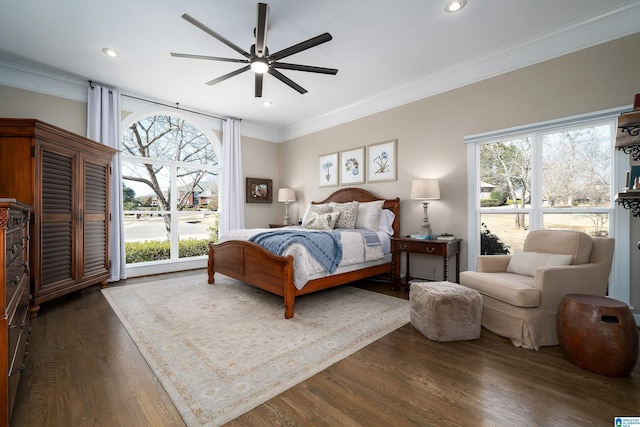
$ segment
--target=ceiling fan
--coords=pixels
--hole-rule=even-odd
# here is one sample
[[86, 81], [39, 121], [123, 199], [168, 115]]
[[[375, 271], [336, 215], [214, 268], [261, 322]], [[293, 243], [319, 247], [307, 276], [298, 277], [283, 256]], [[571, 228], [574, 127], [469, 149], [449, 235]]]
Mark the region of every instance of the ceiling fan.
[[258, 3], [257, 10], [257, 24], [254, 30], [256, 41], [247, 52], [186, 13], [181, 16], [184, 19], [241, 54], [246, 59], [237, 59], [178, 53], [171, 52], [172, 56], [177, 57], [249, 64], [239, 69], [207, 82], [208, 85], [214, 85], [249, 70], [253, 70], [255, 74], [255, 97], [262, 97], [263, 75], [268, 73], [300, 93], [304, 94], [308, 91], [277, 70], [282, 69], [334, 75], [339, 71], [336, 69], [287, 63], [279, 62], [279, 60], [332, 40], [332, 36], [328, 32], [274, 53], [270, 54], [266, 44], [269, 8], [267, 4]]

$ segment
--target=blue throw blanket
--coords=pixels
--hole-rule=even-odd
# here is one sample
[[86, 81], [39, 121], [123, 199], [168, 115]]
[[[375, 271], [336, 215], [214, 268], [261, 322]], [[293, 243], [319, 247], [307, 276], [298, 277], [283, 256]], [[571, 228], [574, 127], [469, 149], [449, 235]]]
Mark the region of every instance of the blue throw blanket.
[[249, 238], [249, 242], [253, 242], [278, 255], [282, 256], [286, 250], [288, 246], [294, 243], [298, 243], [304, 246], [318, 261], [329, 273], [333, 273], [338, 266], [342, 258], [342, 247], [339, 233], [318, 231], [310, 232], [304, 232], [293, 230], [276, 230], [267, 232], [259, 233]]

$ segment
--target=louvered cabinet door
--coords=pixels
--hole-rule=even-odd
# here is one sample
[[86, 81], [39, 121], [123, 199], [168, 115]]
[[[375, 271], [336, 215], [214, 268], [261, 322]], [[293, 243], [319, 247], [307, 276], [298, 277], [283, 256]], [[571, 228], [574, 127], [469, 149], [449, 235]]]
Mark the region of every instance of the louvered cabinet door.
[[83, 247], [83, 255], [80, 259], [80, 275], [83, 280], [97, 275], [109, 274], [108, 255], [108, 227], [109, 217], [108, 208], [109, 192], [108, 188], [109, 180], [109, 163], [96, 163], [94, 159], [83, 158], [84, 183], [82, 193], [84, 200], [83, 207], [84, 207], [81, 239]]
[[77, 155], [72, 152], [67, 152], [47, 146], [42, 146], [40, 152], [41, 192], [40, 231], [41, 264], [39, 270], [40, 280], [37, 295], [55, 292], [59, 289], [63, 289], [76, 282], [77, 277], [75, 261], [76, 245], [76, 235], [75, 224], [80, 215], [74, 183]]

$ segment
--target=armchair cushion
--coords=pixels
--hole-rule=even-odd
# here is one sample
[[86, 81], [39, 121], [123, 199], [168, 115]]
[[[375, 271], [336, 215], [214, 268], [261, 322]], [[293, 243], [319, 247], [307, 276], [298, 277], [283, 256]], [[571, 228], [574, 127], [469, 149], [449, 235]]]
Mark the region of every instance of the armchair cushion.
[[569, 265], [572, 261], [572, 255], [554, 254], [516, 251], [512, 256], [506, 269], [506, 272], [511, 273], [530, 276], [534, 276], [535, 271], [539, 268], [543, 267]]
[[572, 264], [582, 264], [589, 263], [592, 250], [593, 242], [592, 237], [585, 233], [571, 230], [537, 230], [529, 233], [525, 240], [523, 250], [526, 252], [533, 252], [553, 254], [572, 254]]
[[540, 306], [541, 300], [541, 291], [534, 286], [534, 278], [530, 276], [508, 273], [461, 272], [461, 283], [476, 290], [482, 294], [487, 295], [515, 306], [520, 307], [536, 307]]

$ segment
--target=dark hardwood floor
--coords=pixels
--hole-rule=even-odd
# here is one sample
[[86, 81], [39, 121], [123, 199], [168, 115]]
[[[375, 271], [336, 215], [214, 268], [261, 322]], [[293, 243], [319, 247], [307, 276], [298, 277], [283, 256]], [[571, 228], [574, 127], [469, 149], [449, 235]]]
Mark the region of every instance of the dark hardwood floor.
[[[538, 352], [514, 347], [511, 342], [484, 330], [479, 340], [445, 343], [431, 342], [408, 324], [232, 421], [228, 426], [485, 426], [613, 426], [614, 416], [640, 416], [640, 365], [626, 378], [605, 377], [579, 369], [565, 360], [558, 347], [544, 347]], [[33, 323], [25, 369], [18, 391], [11, 426], [185, 426], [179, 414], [96, 286], [42, 305]], [[363, 288], [407, 298], [406, 291], [392, 292], [381, 282], [358, 283]], [[134, 284], [152, 278], [135, 278], [111, 286]], [[169, 275], [177, 278], [193, 274], [207, 275], [205, 270]]]

